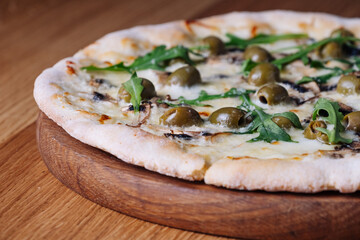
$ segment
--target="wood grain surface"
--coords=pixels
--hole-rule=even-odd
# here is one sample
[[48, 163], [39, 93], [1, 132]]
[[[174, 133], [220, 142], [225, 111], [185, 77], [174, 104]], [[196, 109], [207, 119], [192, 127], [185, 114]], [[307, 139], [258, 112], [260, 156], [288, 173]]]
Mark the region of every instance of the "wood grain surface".
[[242, 11], [246, 10], [255, 11], [273, 9], [289, 9], [301, 11], [321, 11], [348, 17], [359, 17], [360, 1], [347, 0], [331, 1], [310, 1], [260, 0], [256, 1], [209, 0], [198, 1], [188, 0], [155, 0], [147, 1], [135, 0], [127, 1], [105, 0], [75, 0], [71, 1], [53, 0], [0, 0], [0, 161], [0, 239], [94, 239], [98, 238], [111, 239], [155, 239], [211, 239], [215, 237], [160, 226], [132, 218], [101, 207], [86, 200], [69, 190], [52, 177], [41, 160], [36, 146], [35, 135], [35, 122], [38, 110], [32, 96], [34, 79], [44, 69], [51, 66], [62, 58], [72, 55], [78, 50], [109, 32], [141, 24], [154, 24], [179, 19], [192, 19], [237, 10]]
[[85, 144], [73, 138], [44, 114], [40, 112], [37, 124], [37, 139], [40, 152], [45, 163], [54, 176], [67, 186], [84, 197], [103, 206], [144, 220], [178, 228], [212, 234], [249, 239], [350, 239], [360, 235], [360, 193], [346, 194], [327, 192], [316, 194], [304, 194], [234, 191], [207, 185], [201, 182], [190, 182], [166, 176], [120, 161], [116, 157]]

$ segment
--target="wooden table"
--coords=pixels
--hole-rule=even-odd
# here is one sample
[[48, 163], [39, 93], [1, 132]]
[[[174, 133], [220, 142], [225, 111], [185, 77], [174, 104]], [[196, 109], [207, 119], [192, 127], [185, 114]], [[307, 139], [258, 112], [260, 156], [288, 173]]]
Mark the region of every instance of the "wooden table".
[[65, 187], [50, 174], [41, 159], [37, 149], [35, 134], [35, 121], [37, 117], [38, 109], [32, 97], [33, 82], [37, 75], [44, 69], [53, 65], [60, 59], [72, 55], [78, 50], [109, 32], [141, 24], [154, 24], [179, 19], [193, 19], [238, 10], [257, 11], [271, 9], [289, 9], [303, 11], [323, 11], [349, 17], [359, 17], [360, 2], [351, 0], [329, 1], [316, 1], [306, 0], [298, 1], [264, 0], [252, 1], [208, 0], [204, 1], [186, 0], [155, 0], [147, 1], [135, 0], [125, 1], [107, 0], [103, 1], [93, 0], [89, 1], [81, 0], [70, 1], [52, 0], [37, 1], [33, 0], [0, 0], [0, 156], [0, 239], [127, 239], [131, 238], [138, 239], [217, 239], [218, 237], [179, 230], [142, 221], [99, 206], [81, 197]]

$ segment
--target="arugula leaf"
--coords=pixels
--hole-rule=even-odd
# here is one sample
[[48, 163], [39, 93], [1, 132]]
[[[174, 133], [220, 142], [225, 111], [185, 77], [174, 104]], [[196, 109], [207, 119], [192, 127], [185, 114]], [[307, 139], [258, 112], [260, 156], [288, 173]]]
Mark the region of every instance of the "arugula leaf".
[[[352, 37], [338, 37], [334, 38], [326, 38], [324, 39], [309, 45], [301, 49], [295, 53], [285, 56], [285, 57], [273, 60], [271, 63], [275, 65], [280, 69], [285, 65], [299, 59], [303, 61], [304, 65], [311, 64], [311, 67], [319, 68], [323, 67], [325, 68], [323, 64], [319, 61], [315, 61], [311, 60], [307, 57], [307, 54], [316, 49], [330, 42], [334, 42], [343, 43], [350, 40], [353, 41], [360, 41], [359, 39]], [[249, 62], [244, 61], [242, 67], [242, 71], [246, 77], [248, 74], [256, 65]], [[360, 58], [357, 59], [354, 64], [359, 68], [360, 66]], [[310, 81], [310, 78], [300, 80], [300, 83], [305, 83]], [[328, 79], [326, 80], [320, 80], [325, 82], [332, 77], [333, 76], [325, 76], [321, 78]], [[312, 81], [317, 81], [313, 79]]]
[[[302, 84], [314, 81], [315, 82], [319, 84], [323, 84], [328, 82], [332, 77], [341, 75], [342, 74], [347, 74], [355, 71], [355, 70], [351, 68], [346, 70], [342, 70], [342, 69], [338, 67], [330, 68], [325, 66], [323, 62], [316, 60], [308, 59], [310, 60], [309, 65], [311, 68], [322, 69], [326, 69], [331, 71], [332, 72], [328, 73], [322, 75], [310, 77], [311, 76], [305, 76], [300, 80], [295, 83], [301, 85]], [[337, 61], [345, 63], [351, 65], [355, 65], [356, 61], [352, 62], [348, 60], [342, 59], [336, 59]]]
[[302, 38], [306, 38], [309, 36], [305, 34], [281, 34], [277, 35], [259, 34], [254, 37], [250, 39], [246, 39], [240, 38], [232, 34], [228, 33], [226, 35], [229, 39], [229, 41], [225, 44], [228, 46], [235, 46], [241, 49], [245, 49], [247, 46], [255, 44], [266, 44], [273, 43], [280, 40], [293, 39]]
[[259, 64], [260, 63], [257, 63], [251, 60], [252, 59], [248, 59], [244, 61], [243, 62], [241, 68], [240, 74], [241, 72], [246, 78], [250, 73], [250, 72], [253, 68]]
[[312, 51], [330, 42], [337, 42], [341, 44], [348, 41], [360, 41], [360, 39], [359, 39], [352, 37], [337, 37], [333, 38], [326, 38], [317, 42], [313, 43], [293, 54], [286, 56], [286, 57], [275, 60], [271, 62], [281, 69], [284, 65], [294, 61], [298, 59], [300, 59], [304, 56], [305, 56]]
[[296, 128], [302, 129], [300, 121], [298, 117], [295, 113], [291, 112], [278, 113], [274, 114], [268, 114], [261, 108], [252, 102], [248, 94], [245, 94], [239, 97], [242, 99], [242, 104], [237, 108], [247, 111], [251, 116], [253, 120], [245, 129], [244, 131], [234, 132], [236, 134], [248, 134], [258, 132], [260, 135], [248, 141], [249, 142], [265, 141], [270, 143], [274, 141], [279, 141], [294, 142], [284, 129], [280, 127], [275, 123], [272, 120], [273, 117], [280, 116], [287, 118], [291, 121]]
[[[125, 66], [123, 62], [109, 67], [101, 68], [93, 66], [82, 67], [81, 69], [91, 71], [126, 71], [130, 73], [140, 70], [151, 69], [163, 71], [165, 70], [164, 62], [175, 58], [179, 58], [183, 59], [186, 63], [190, 65], [194, 65], [194, 62], [189, 58], [189, 53], [193, 53], [193, 51], [180, 45], [167, 49], [165, 45], [160, 45], [150, 52], [143, 56], [136, 58], [134, 62], [128, 66]], [[200, 55], [195, 53], [193, 54]]]
[[83, 70], [92, 71], [125, 71], [130, 73], [132, 72], [130, 66], [125, 66], [123, 62], [121, 62], [121, 63], [107, 67], [101, 68], [92, 65], [90, 66], [80, 68]]
[[134, 108], [134, 112], [138, 112], [141, 101], [141, 94], [144, 88], [141, 83], [142, 83], [142, 79], [138, 77], [137, 76], [136, 72], [134, 73], [133, 73], [130, 79], [124, 83], [122, 84], [126, 91], [130, 94], [131, 98], [131, 100], [130, 101]]
[[[337, 67], [332, 68], [322, 67], [325, 69], [331, 70], [332, 72], [325, 74], [317, 76], [309, 77], [311, 76], [305, 76], [300, 80], [295, 83], [298, 84], [298, 85], [314, 81], [315, 82], [319, 84], [323, 84], [328, 82], [332, 77], [350, 73], [356, 71], [353, 69], [342, 70], [341, 68]], [[315, 68], [320, 68], [320, 65], [319, 65]], [[318, 62], [317, 60], [316, 62]]]
[[338, 71], [334, 71], [334, 72], [322, 75], [312, 77], [306, 76], [305, 76], [300, 80], [295, 83], [299, 85], [303, 84], [308, 83], [313, 81], [319, 84], [323, 84], [327, 82], [330, 79], [335, 76], [337, 76], [341, 74], [341, 72], [339, 73]]
[[273, 50], [270, 50], [271, 53], [281, 53], [288, 50], [299, 49], [301, 49], [305, 46], [301, 45], [296, 45], [294, 46], [286, 47]]
[[[323, 68], [330, 69], [326, 67], [325, 67], [324, 63], [318, 60], [310, 60], [310, 64], [309, 64], [311, 68], [314, 68], [319, 69]], [[306, 65], [305, 63], [304, 65]]]
[[295, 113], [291, 112], [285, 112], [283, 113], [279, 113], [273, 114], [273, 117], [280, 116], [287, 118], [293, 123], [295, 127], [299, 129], [303, 129], [299, 119], [297, 115]]
[[289, 112], [274, 114], [268, 114], [260, 109], [256, 109], [250, 113], [252, 114], [253, 120], [248, 127], [247, 132], [252, 133], [257, 131], [260, 135], [248, 141], [249, 142], [265, 141], [269, 143], [276, 141], [294, 142], [286, 131], [280, 127], [274, 122], [272, 120], [273, 117], [278, 116], [282, 116], [287, 118], [293, 123], [296, 128], [302, 129], [300, 122], [296, 114]]
[[341, 108], [337, 102], [333, 102], [329, 100], [324, 98], [320, 98], [316, 103], [314, 107], [314, 111], [312, 116], [312, 120], [314, 120], [318, 117], [330, 124], [334, 126], [330, 129], [320, 128], [315, 129], [327, 135], [330, 143], [335, 144], [340, 142], [349, 144], [353, 140], [344, 138], [339, 133], [345, 130], [341, 122], [344, 116], [339, 110]]
[[188, 100], [189, 99], [186, 99], [182, 96], [178, 98], [178, 104], [174, 104], [161, 100], [157, 102], [160, 103], [165, 103], [174, 106], [178, 106], [184, 104], [186, 104], [196, 106], [211, 107], [211, 105], [206, 105], [201, 103], [201, 102], [211, 100], [225, 98], [229, 98], [241, 96], [245, 94], [253, 93], [256, 91], [241, 89], [231, 88], [230, 90], [224, 93], [220, 94], [208, 94], [206, 91], [202, 90], [197, 98]]
[[309, 64], [310, 60], [308, 56], [307, 58], [307, 55], [305, 55], [301, 57], [301, 59], [304, 65], [305, 65]]
[[246, 112], [250, 112], [256, 109], [261, 110], [262, 110], [262, 108], [253, 103], [250, 98], [249, 94], [242, 94], [244, 95], [240, 95], [239, 97], [242, 102], [241, 105], [238, 106], [238, 108], [245, 111]]
[[341, 59], [333, 59], [336, 61], [344, 63], [350, 65], [352, 68], [357, 67], [358, 71], [360, 68], [360, 57], [355, 57], [351, 60]]
[[186, 48], [182, 46], [176, 46], [167, 50], [165, 45], [162, 45], [157, 47], [151, 52], [142, 57], [137, 58], [130, 66], [135, 70], [153, 69], [162, 71], [166, 68], [162, 65], [164, 61], [169, 60], [176, 58], [180, 58], [190, 65], [194, 65], [194, 63], [189, 57], [189, 49]]

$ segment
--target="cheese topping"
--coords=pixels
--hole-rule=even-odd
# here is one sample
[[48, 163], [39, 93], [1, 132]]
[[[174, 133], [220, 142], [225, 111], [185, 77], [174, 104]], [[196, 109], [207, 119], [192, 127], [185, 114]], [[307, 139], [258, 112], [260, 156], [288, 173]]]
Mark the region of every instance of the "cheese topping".
[[[99, 124], [127, 124], [133, 126], [137, 126], [140, 120], [144, 121], [139, 127], [143, 130], [159, 136], [168, 136], [186, 151], [204, 157], [209, 164], [224, 158], [239, 160], [245, 158], [296, 160], [314, 160], [320, 150], [333, 150], [335, 145], [325, 144], [318, 141], [305, 138], [302, 130], [293, 128], [286, 130], [294, 142], [277, 141], [269, 143], [263, 141], [255, 142], [248, 142], [260, 133], [244, 134], [231, 134], [232, 129], [212, 124], [207, 120], [211, 113], [222, 107], [238, 107], [242, 102], [239, 97], [218, 99], [201, 102], [210, 106], [192, 106], [204, 120], [204, 124], [198, 127], [194, 126], [184, 128], [163, 126], [159, 123], [159, 119], [168, 109], [153, 103], [150, 108], [139, 113], [135, 113], [129, 108], [129, 104], [118, 98], [118, 92], [121, 84], [130, 79], [130, 74], [123, 72], [99, 71], [90, 72], [82, 71], [78, 65], [73, 80], [64, 82], [62, 87], [64, 99], [63, 103], [74, 109], [89, 112], [100, 118]], [[201, 75], [202, 83], [189, 87], [165, 84], [166, 73], [150, 69], [137, 71], [138, 76], [150, 80], [154, 85], [158, 96], [163, 99], [168, 95], [174, 100], [181, 96], [187, 99], [196, 99], [201, 91], [205, 91], [209, 94], [222, 94], [232, 88], [254, 90], [259, 89], [248, 83], [246, 78], [240, 72], [241, 67], [239, 63], [226, 60], [226, 55], [218, 58], [210, 58], [205, 62], [195, 65]], [[288, 90], [291, 97], [298, 98], [304, 102], [300, 104], [295, 101], [272, 106], [263, 103], [258, 99], [257, 94], [250, 94], [251, 101], [263, 109], [266, 113], [271, 114], [287, 112], [294, 112], [299, 118], [304, 128], [311, 118], [316, 98], [321, 97], [327, 98], [337, 102], [343, 103], [355, 110], [360, 110], [360, 95], [352, 95], [345, 97], [334, 90], [321, 92], [313, 89], [311, 83], [307, 84], [308, 90], [304, 92], [299, 92], [290, 85], [299, 80], [304, 76], [318, 76], [328, 73], [328, 70], [311, 68], [300, 61], [296, 61], [286, 66], [281, 73], [281, 80], [287, 80], [279, 83]], [[298, 45], [304, 42], [291, 40], [286, 40], [271, 44], [261, 45], [270, 51]], [[183, 62], [167, 66], [166, 71], [171, 72], [184, 66]], [[335, 76], [329, 81], [329, 85], [336, 84], [340, 76]], [[184, 134], [189, 138], [179, 137], [175, 134]], [[347, 133], [352, 139], [356, 138], [352, 133]], [[305, 158], [310, 155], [315, 157]]]

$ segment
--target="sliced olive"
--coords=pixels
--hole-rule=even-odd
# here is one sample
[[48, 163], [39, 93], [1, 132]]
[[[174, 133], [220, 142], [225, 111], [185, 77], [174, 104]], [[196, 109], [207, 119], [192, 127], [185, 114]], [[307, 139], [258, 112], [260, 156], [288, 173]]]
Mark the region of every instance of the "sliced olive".
[[331, 34], [330, 33], [330, 37], [334, 38], [339, 37], [354, 37], [354, 34], [350, 31], [342, 27], [334, 30], [333, 30]]
[[[141, 93], [141, 98], [145, 100], [146, 99], [150, 99], [156, 96], [156, 93], [155, 88], [152, 82], [147, 79], [143, 78], [142, 79], [141, 85], [144, 87]], [[131, 96], [123, 86], [122, 85], [118, 92], [118, 97], [126, 102], [130, 102], [131, 98]]]
[[325, 134], [317, 130], [316, 128], [322, 128], [326, 129], [327, 127], [326, 123], [323, 121], [311, 121], [306, 129], [305, 128], [303, 135], [304, 133], [305, 138], [312, 139], [316, 139], [320, 141], [321, 142], [327, 143], [328, 141], [328, 136]]
[[350, 130], [354, 131], [358, 133], [360, 132], [360, 111], [355, 111], [357, 112], [352, 112], [348, 114], [344, 117], [344, 121], [346, 122], [346, 130]]
[[266, 50], [265, 49], [258, 46], [250, 46], [245, 49], [244, 56], [245, 59], [249, 59], [255, 62], [261, 63], [262, 62], [268, 62], [272, 60], [273, 59], [270, 53]]
[[278, 125], [280, 127], [286, 129], [290, 129], [288, 128], [294, 127], [294, 125], [291, 121], [291, 120], [285, 117], [281, 116], [276, 116], [272, 118], [272, 121]]
[[209, 50], [211, 55], [220, 55], [225, 53], [226, 52], [225, 45], [222, 40], [217, 37], [213, 36], [209, 36], [203, 39], [203, 40], [205, 44], [209, 46]]
[[280, 85], [272, 83], [273, 84], [269, 84], [262, 87], [258, 90], [257, 95], [260, 101], [261, 102], [265, 104], [272, 105], [276, 105], [281, 103], [282, 102], [286, 101], [289, 95], [286, 89]]
[[248, 80], [249, 83], [256, 86], [260, 86], [264, 85], [268, 83], [273, 83], [280, 80], [280, 72], [278, 68], [274, 65], [270, 63], [261, 63], [252, 69], [249, 75]]
[[348, 75], [346, 76], [342, 76], [339, 81], [337, 85], [337, 92], [345, 95], [360, 94], [360, 78], [354, 75]]
[[166, 125], [168, 126], [187, 127], [195, 125], [198, 126], [202, 124], [203, 122], [198, 112], [192, 108], [188, 107], [177, 107], [167, 110], [160, 118], [160, 124]]
[[330, 42], [328, 43], [320, 49], [320, 56], [323, 58], [339, 58], [343, 57], [344, 54], [343, 51], [341, 44], [340, 44], [336, 42]]
[[167, 79], [167, 83], [170, 85], [190, 86], [200, 83], [201, 83], [201, 77], [199, 72], [195, 67], [191, 66], [186, 66], [178, 69], [169, 75]]
[[232, 107], [225, 107], [217, 110], [210, 115], [209, 120], [212, 124], [215, 124], [223, 126], [230, 128], [238, 128], [245, 125], [245, 118], [244, 120], [245, 113], [239, 109]]

